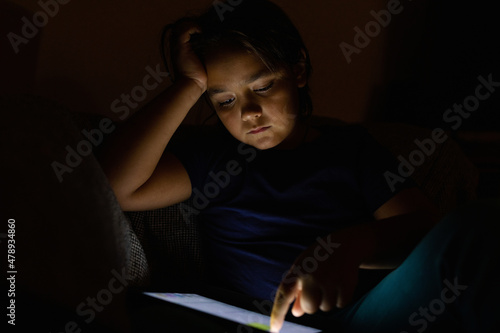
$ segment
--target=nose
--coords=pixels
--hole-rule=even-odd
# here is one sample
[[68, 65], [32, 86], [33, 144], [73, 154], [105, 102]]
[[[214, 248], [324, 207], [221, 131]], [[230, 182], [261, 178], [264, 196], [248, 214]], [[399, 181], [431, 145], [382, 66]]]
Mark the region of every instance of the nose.
[[252, 119], [256, 119], [261, 117], [262, 113], [262, 108], [256, 103], [252, 101], [248, 101], [242, 106], [241, 113], [241, 117], [243, 121], [251, 121]]

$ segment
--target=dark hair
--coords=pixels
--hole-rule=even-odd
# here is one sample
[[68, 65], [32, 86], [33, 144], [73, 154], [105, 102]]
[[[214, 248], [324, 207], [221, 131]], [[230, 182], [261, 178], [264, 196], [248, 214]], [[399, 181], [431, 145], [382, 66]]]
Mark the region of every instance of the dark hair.
[[[270, 71], [275, 72], [284, 68], [290, 68], [301, 61], [305, 63], [307, 80], [312, 72], [308, 51], [299, 33], [291, 21], [281, 8], [267, 0], [240, 0], [237, 4], [233, 4], [237, 1], [215, 1], [207, 11], [198, 17], [185, 18], [165, 27], [162, 36], [162, 57], [168, 69], [164, 49], [164, 43], [166, 32], [186, 20], [190, 20], [201, 28], [201, 33], [192, 35], [191, 42], [193, 50], [203, 63], [207, 54], [227, 45], [248, 50], [261, 59], [264, 64]], [[312, 101], [309, 94], [309, 87], [307, 83], [305, 86], [299, 89], [300, 115], [306, 117], [312, 113]], [[170, 39], [170, 45], [175, 42]]]

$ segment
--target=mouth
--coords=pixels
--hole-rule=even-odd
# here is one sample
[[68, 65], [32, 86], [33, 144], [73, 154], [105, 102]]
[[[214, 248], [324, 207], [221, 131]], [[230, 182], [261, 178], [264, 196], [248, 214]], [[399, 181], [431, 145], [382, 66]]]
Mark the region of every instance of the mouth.
[[261, 133], [265, 131], [271, 127], [272, 126], [264, 126], [262, 127], [258, 127], [248, 132], [248, 134], [256, 134]]

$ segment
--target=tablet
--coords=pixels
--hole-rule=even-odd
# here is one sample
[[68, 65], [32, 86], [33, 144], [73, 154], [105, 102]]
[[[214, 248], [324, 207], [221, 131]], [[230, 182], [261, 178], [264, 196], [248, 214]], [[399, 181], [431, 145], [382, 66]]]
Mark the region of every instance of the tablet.
[[[165, 301], [209, 314], [221, 318], [223, 318], [242, 325], [238, 332], [252, 332], [251, 328], [255, 328], [262, 331], [269, 332], [270, 317], [265, 315], [254, 312], [228, 304], [206, 297], [197, 294], [185, 293], [172, 293], [150, 292], [144, 292], [144, 294]], [[314, 328], [286, 321], [285, 322], [280, 332], [291, 333], [316, 333], [322, 331]]]

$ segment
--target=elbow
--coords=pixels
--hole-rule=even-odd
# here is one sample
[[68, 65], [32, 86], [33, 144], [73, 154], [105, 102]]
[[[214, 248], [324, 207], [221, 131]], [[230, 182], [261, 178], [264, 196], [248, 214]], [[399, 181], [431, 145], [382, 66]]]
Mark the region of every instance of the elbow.
[[122, 211], [132, 211], [137, 210], [135, 203], [134, 205], [133, 195], [128, 194], [128, 195], [122, 193], [118, 195], [115, 191], [115, 196], [118, 203]]
[[112, 180], [112, 178], [108, 177], [108, 181], [109, 187], [113, 193], [118, 203], [123, 211], [128, 211], [133, 210], [133, 192], [128, 189], [127, 189], [122, 186], [120, 186], [120, 183]]

